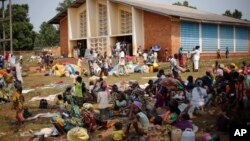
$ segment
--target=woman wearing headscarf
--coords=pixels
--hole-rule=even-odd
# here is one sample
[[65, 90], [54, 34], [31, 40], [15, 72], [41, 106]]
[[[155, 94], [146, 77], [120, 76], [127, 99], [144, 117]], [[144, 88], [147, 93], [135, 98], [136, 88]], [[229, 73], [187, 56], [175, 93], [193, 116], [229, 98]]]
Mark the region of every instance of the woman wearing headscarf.
[[205, 104], [205, 97], [207, 97], [207, 90], [202, 87], [203, 85], [203, 81], [200, 79], [199, 78], [196, 82], [196, 86], [193, 89], [191, 93], [190, 99], [191, 105], [191, 107], [189, 111], [190, 116], [191, 118], [194, 111], [196, 108], [200, 108], [203, 109], [203, 107]]

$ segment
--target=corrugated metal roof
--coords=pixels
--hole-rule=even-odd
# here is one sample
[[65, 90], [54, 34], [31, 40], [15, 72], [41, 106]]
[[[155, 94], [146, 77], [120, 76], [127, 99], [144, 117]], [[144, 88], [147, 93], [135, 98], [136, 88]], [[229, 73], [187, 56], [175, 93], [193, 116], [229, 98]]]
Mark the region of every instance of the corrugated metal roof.
[[229, 17], [216, 14], [200, 10], [190, 8], [182, 6], [166, 4], [153, 2], [145, 0], [110, 0], [110, 1], [118, 3], [121, 3], [133, 6], [138, 8], [141, 9], [155, 13], [157, 13], [163, 15], [175, 16], [179, 17], [184, 20], [197, 20], [203, 22], [226, 23], [231, 24], [236, 24], [250, 25], [250, 22]]
[[[128, 5], [151, 12], [167, 16], [171, 16], [180, 17], [180, 19], [185, 20], [195, 21], [213, 23], [229, 24], [240, 25], [246, 25], [250, 26], [250, 22], [233, 18], [216, 14], [200, 10], [190, 8], [182, 6], [173, 5], [160, 3], [148, 1], [146, 0], [109, 0], [116, 3], [119, 3]], [[66, 16], [67, 16], [67, 10], [63, 11], [64, 12], [59, 13], [49, 21], [49, 23], [54, 24], [59, 24], [60, 20]], [[87, 1], [85, 0], [77, 0], [69, 7], [76, 8], [80, 6]]]

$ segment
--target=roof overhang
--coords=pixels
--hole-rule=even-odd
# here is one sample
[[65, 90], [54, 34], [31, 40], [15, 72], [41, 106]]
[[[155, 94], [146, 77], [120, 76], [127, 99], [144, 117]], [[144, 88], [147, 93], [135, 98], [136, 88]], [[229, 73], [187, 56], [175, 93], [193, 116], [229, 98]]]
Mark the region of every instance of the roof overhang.
[[246, 26], [250, 27], [250, 21], [249, 24], [245, 23], [241, 23], [229, 22], [224, 22], [212, 20], [203, 20], [199, 19], [187, 18], [182, 18], [181, 16], [180, 20], [185, 21], [195, 22], [204, 23], [218, 24], [231, 25], [242, 26]]
[[[58, 14], [48, 21], [49, 24], [60, 24], [60, 22], [63, 18], [67, 16], [67, 9], [66, 9], [63, 11], [58, 13]], [[76, 0], [67, 8], [78, 8], [79, 7], [87, 1], [85, 0]]]

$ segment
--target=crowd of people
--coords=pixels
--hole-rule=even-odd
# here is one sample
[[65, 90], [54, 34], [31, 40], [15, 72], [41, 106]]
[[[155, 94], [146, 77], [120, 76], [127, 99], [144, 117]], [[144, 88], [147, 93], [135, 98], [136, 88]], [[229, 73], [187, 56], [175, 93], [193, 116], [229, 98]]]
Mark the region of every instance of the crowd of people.
[[37, 61], [38, 59], [38, 63], [40, 72], [44, 71], [52, 67], [54, 61], [54, 57], [53, 53], [49, 52], [43, 52], [43, 54], [42, 52], [40, 56], [39, 54]]
[[[62, 94], [57, 96], [56, 108], [59, 114], [50, 120], [60, 134], [66, 134], [75, 127], [81, 127], [87, 129], [86, 135], [96, 131], [109, 128], [111, 119], [119, 119], [114, 125], [114, 130], [110, 137], [115, 141], [119, 141], [129, 137], [132, 140], [146, 140], [152, 137], [151, 130], [156, 126], [163, 127], [164, 134], [178, 128], [184, 131], [187, 129], [197, 130], [197, 126], [192, 123], [192, 119], [200, 116], [203, 112], [208, 112], [216, 107], [218, 111], [217, 131], [229, 132], [236, 126], [245, 126], [249, 119], [249, 115], [240, 117], [236, 114], [242, 115], [246, 109], [250, 109], [250, 76], [248, 64], [244, 61], [240, 69], [233, 63], [226, 66], [216, 61], [212, 68], [207, 70], [204, 75], [197, 78], [191, 75], [183, 79], [179, 73], [187, 70], [183, 62], [182, 49], [180, 49], [178, 53], [173, 56], [169, 55], [167, 59], [170, 63], [171, 74], [165, 74], [164, 70], [159, 70], [157, 74], [157, 79], [153, 80], [149, 80], [145, 87], [141, 85], [136, 81], [122, 82], [110, 85], [101, 77], [95, 81], [90, 81], [88, 85], [83, 80], [81, 75], [77, 75], [73, 85], [66, 88]], [[2, 57], [0, 57], [0, 64], [8, 63], [8, 69], [2, 78], [0, 75], [0, 92], [1, 96], [4, 87], [13, 87], [10, 98], [13, 103], [13, 109], [17, 110], [17, 116], [18, 121], [22, 122], [31, 115], [27, 107], [24, 106], [24, 97], [22, 94], [22, 79], [19, 78], [20, 74], [20, 69], [16, 64], [13, 54], [8, 61], [1, 62]], [[94, 62], [101, 66], [101, 76], [105, 76], [109, 69], [113, 67], [112, 62], [112, 57], [108, 57], [106, 52], [103, 56], [95, 54], [91, 49], [88, 59], [91, 74], [93, 75], [95, 71], [94, 66]], [[145, 64], [157, 62], [157, 52], [152, 50], [148, 53], [146, 50], [142, 53], [139, 47], [138, 52], [142, 55]], [[194, 71], [198, 71], [200, 54], [198, 45], [191, 53], [194, 69]], [[122, 74], [126, 74], [126, 68], [122, 68], [125, 64], [125, 51], [123, 48], [119, 50], [119, 55], [118, 64]], [[53, 55], [47, 54], [40, 57], [41, 68], [50, 66], [53, 62]], [[130, 137], [132, 127], [135, 132], [135, 136]], [[81, 57], [78, 62], [79, 67], [82, 63]], [[16, 62], [22, 62], [22, 57]], [[2, 95], [1, 99], [2, 101], [6, 100]]]
[[[121, 42], [117, 41], [116, 45], [112, 48], [112, 52], [111, 56], [108, 56], [106, 51], [102, 54], [99, 52], [92, 49], [91, 49], [89, 53], [86, 57], [88, 61], [90, 73], [91, 76], [96, 75], [101, 77], [104, 76], [108, 76], [108, 72], [112, 70], [116, 66], [118, 66], [118, 74], [121, 75], [128, 75], [127, 66], [126, 68], [127, 63], [131, 62], [132, 61], [133, 63], [133, 58], [130, 56], [126, 42]], [[141, 56], [143, 59], [143, 63], [141, 63], [146, 65], [151, 65], [158, 62], [158, 53], [152, 49], [142, 51], [141, 47], [139, 45], [135, 58], [135, 64], [138, 65], [140, 64], [140, 58]], [[82, 62], [82, 58], [81, 57], [78, 62]]]
[[[248, 124], [242, 118], [249, 118], [248, 116], [240, 117], [236, 115], [245, 110], [250, 108], [250, 76], [246, 62], [242, 63], [242, 69], [237, 70], [236, 64], [232, 64], [225, 66], [216, 61], [214, 67], [207, 70], [202, 77], [195, 78], [189, 75], [186, 80], [182, 79], [180, 75], [165, 74], [163, 70], [159, 70], [156, 80], [149, 80], [146, 87], [141, 87], [137, 81], [131, 81], [127, 84], [123, 82], [112, 85], [108, 85], [106, 81], [101, 78], [95, 82], [91, 81], [88, 87], [79, 75], [77, 78], [74, 85], [66, 89], [62, 96], [57, 97], [63, 102], [58, 102], [61, 115], [53, 118], [52, 122], [61, 134], [64, 134], [75, 126], [83, 127], [87, 129], [89, 133], [94, 132], [99, 129], [107, 129], [109, 126], [109, 120], [113, 118], [119, 119], [123, 117], [122, 121], [115, 122], [115, 129], [110, 137], [114, 140], [122, 140], [129, 136], [132, 127], [137, 134], [131, 139], [135, 139], [145, 140], [151, 137], [150, 131], [152, 130], [152, 126], [162, 126], [166, 131], [170, 131], [174, 128], [178, 128], [184, 131], [188, 128], [195, 130], [196, 126], [192, 123], [192, 119], [205, 112], [208, 112], [217, 106], [219, 115], [218, 121], [216, 129], [220, 131], [229, 132], [234, 125], [241, 126]], [[97, 103], [97, 107], [93, 106]]]

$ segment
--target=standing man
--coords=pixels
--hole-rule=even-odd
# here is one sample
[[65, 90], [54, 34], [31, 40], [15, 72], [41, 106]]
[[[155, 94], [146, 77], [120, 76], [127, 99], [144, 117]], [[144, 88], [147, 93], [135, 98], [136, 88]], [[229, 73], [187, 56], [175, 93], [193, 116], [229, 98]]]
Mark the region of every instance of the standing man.
[[175, 79], [176, 78], [179, 76], [179, 72], [177, 60], [178, 58], [178, 54], [174, 54], [174, 58], [171, 54], [169, 58], [170, 63], [171, 71]]
[[141, 55], [141, 47], [140, 45], [137, 49], [136, 59], [136, 63], [139, 64], [140, 59], [139, 59]]
[[229, 56], [229, 50], [227, 46], [226, 48], [226, 52], [225, 53], [227, 59]]
[[117, 52], [119, 52], [121, 48], [121, 42], [118, 41], [118, 39], [115, 46], [117, 47], [115, 48]]
[[221, 59], [220, 50], [219, 48], [217, 51], [217, 59]]
[[166, 62], [170, 61], [169, 60], [169, 54], [168, 49], [165, 49], [165, 54]]
[[200, 53], [200, 49], [199, 51], [200, 47], [201, 46], [196, 46], [194, 51], [191, 52], [191, 53], [193, 57], [192, 56], [194, 67], [194, 72], [198, 72], [199, 67]]
[[179, 59], [178, 57], [179, 61], [179, 65], [182, 67], [184, 67], [183, 56], [183, 49], [184, 48], [180, 47], [178, 53], [178, 55]]
[[148, 55], [147, 50], [145, 50], [142, 56], [143, 56], [144, 65], [145, 64], [146, 64], [148, 59]]
[[124, 49], [122, 49], [119, 54], [119, 68], [118, 69], [120, 73], [120, 76], [122, 74], [126, 74], [125, 61], [125, 53]]
[[91, 48], [90, 53], [88, 56], [88, 61], [90, 73], [91, 76], [95, 75], [94, 74], [93, 64], [94, 62], [94, 54], [92, 49]]

